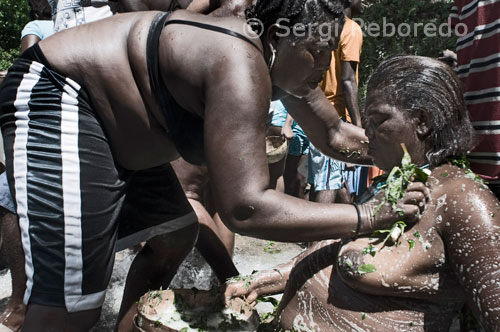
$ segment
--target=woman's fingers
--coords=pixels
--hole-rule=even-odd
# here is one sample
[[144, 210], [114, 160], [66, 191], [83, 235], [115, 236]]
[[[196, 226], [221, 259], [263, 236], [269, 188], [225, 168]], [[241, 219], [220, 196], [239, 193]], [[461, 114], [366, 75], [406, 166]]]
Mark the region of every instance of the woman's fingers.
[[413, 205], [418, 207], [420, 211], [422, 213], [425, 207], [426, 199], [425, 195], [422, 192], [418, 191], [409, 191], [411, 192], [406, 192], [402, 200], [403, 204], [408, 205]]
[[416, 223], [419, 219], [420, 215], [420, 210], [419, 206], [411, 204], [405, 204], [401, 205], [402, 204], [398, 205], [398, 210], [403, 212], [402, 213], [401, 219], [404, 219], [408, 224], [412, 224]]
[[420, 182], [413, 182], [408, 185], [406, 192], [421, 192], [424, 196], [426, 201], [428, 201], [430, 197], [430, 191], [429, 189], [424, 183]]

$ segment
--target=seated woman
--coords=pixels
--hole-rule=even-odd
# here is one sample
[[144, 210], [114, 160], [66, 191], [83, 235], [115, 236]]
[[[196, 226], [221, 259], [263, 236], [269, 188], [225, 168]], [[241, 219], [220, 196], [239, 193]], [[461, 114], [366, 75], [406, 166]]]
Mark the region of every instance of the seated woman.
[[256, 273], [247, 287], [240, 282], [229, 284], [226, 291], [227, 298], [245, 295], [248, 302], [253, 303], [258, 296], [285, 291], [277, 315], [280, 328], [301, 331], [448, 331], [453, 314], [466, 303], [487, 331], [500, 331], [500, 256], [497, 249], [500, 235], [499, 203], [487, 187], [477, 181], [469, 170], [458, 167], [454, 159], [462, 156], [472, 147], [474, 134], [465, 106], [459, 81], [446, 64], [428, 58], [412, 56], [403, 56], [390, 59], [381, 64], [370, 79], [363, 122], [369, 141], [369, 152], [378, 166], [387, 171], [401, 164], [403, 153], [400, 143], [405, 144], [413, 162], [420, 167], [429, 169], [430, 200], [418, 223], [406, 229], [395, 245], [382, 244], [380, 240], [368, 237], [360, 237], [354, 240], [324, 241], [316, 244], [291, 262], [270, 270]]

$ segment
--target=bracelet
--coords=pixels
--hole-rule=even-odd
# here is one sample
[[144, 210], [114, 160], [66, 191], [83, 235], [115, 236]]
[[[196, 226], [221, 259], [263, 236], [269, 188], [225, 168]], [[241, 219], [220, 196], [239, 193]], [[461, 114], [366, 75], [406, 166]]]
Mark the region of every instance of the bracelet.
[[361, 227], [361, 221], [362, 223], [360, 211], [359, 207], [357, 203], [353, 203], [351, 204], [355, 207], [357, 214], [357, 218], [358, 218], [357, 222], [357, 226], [356, 231], [354, 237], [357, 237], [359, 234]]

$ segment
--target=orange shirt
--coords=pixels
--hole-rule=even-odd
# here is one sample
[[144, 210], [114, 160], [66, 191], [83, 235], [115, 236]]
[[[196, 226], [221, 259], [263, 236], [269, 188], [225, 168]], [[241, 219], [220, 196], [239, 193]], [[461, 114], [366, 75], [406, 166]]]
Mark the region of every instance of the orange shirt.
[[[322, 89], [327, 97], [334, 106], [341, 117], [345, 117], [348, 115], [342, 93], [341, 76], [341, 61], [351, 61], [359, 63], [360, 59], [363, 37], [362, 31], [359, 25], [355, 22], [347, 17], [340, 37], [338, 49], [332, 52], [332, 58], [329, 70], [326, 72], [324, 79], [320, 84], [321, 89]], [[358, 66], [356, 70], [356, 81], [358, 81]]]

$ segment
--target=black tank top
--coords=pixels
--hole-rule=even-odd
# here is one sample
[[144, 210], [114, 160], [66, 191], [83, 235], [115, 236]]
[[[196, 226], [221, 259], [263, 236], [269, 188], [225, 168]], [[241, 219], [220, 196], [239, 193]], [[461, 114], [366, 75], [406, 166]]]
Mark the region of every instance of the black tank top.
[[193, 164], [200, 165], [205, 162], [204, 153], [204, 120], [199, 116], [184, 109], [178, 104], [170, 93], [160, 74], [158, 58], [159, 39], [165, 25], [170, 24], [183, 24], [226, 34], [243, 40], [249, 43], [258, 49], [259, 48], [246, 37], [236, 32], [220, 27], [197, 22], [180, 20], [173, 20], [167, 21], [170, 12], [162, 12], [155, 16], [151, 24], [147, 41], [147, 64], [152, 92], [161, 108], [167, 123], [167, 133], [174, 143], [179, 154], [188, 162]]

